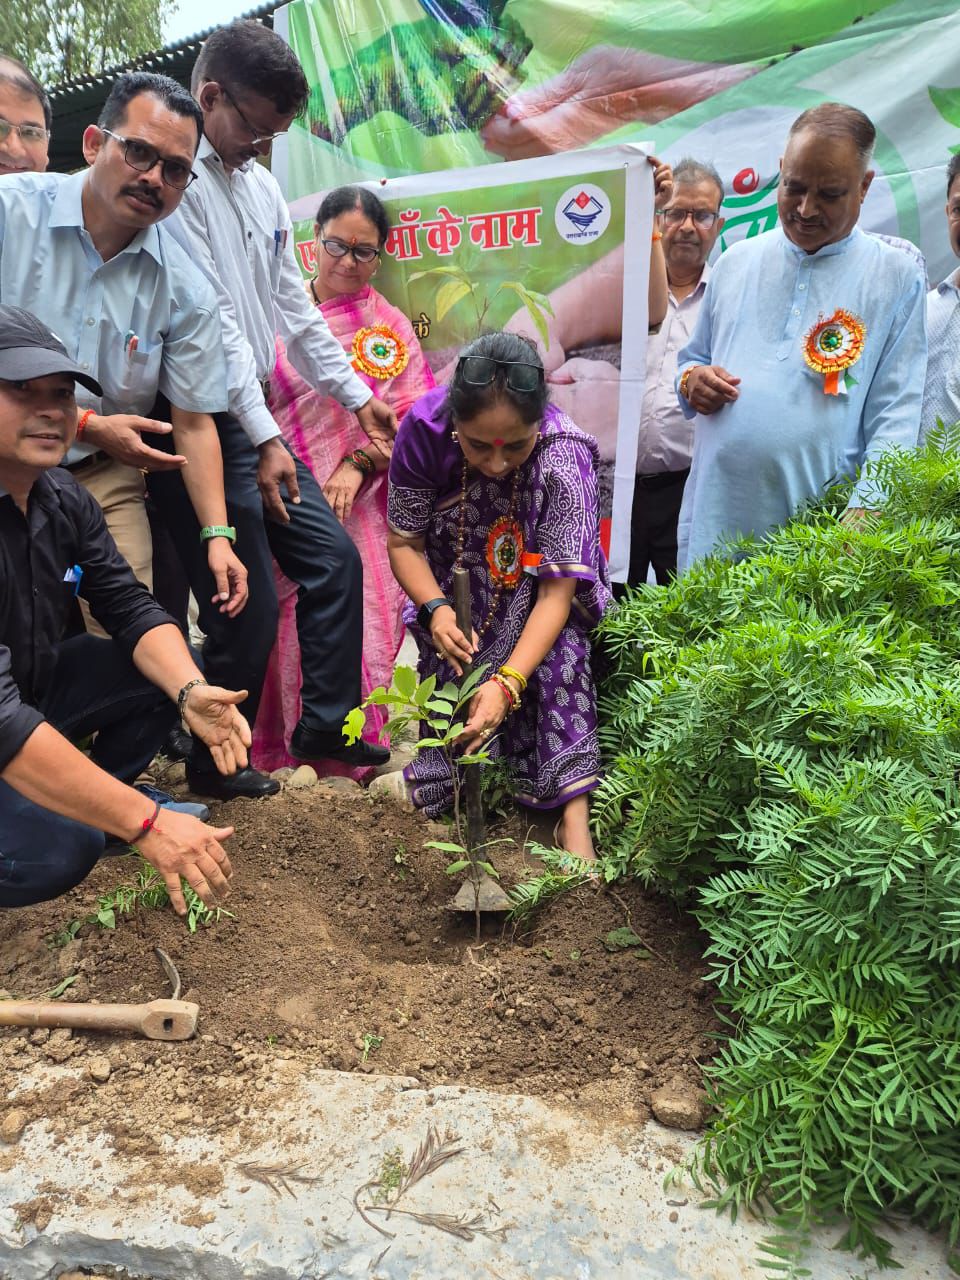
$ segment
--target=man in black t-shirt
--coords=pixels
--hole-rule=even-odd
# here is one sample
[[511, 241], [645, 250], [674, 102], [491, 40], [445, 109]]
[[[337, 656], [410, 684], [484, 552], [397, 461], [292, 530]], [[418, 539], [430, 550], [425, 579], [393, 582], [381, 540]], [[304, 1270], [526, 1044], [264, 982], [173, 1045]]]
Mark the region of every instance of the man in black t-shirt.
[[[104, 850], [106, 831], [134, 844], [163, 875], [176, 911], [185, 913], [181, 875], [209, 906], [226, 894], [231, 867], [221, 843], [234, 829], [209, 827], [192, 815], [160, 808], [159, 801], [127, 785], [151, 759], [178, 716], [209, 747], [218, 768], [227, 775], [246, 765], [251, 731], [236, 706], [247, 695], [206, 685], [175, 623], [139, 583], [116, 549], [96, 501], [59, 465], [76, 432], [75, 381], [99, 395], [100, 385], [72, 362], [59, 339], [27, 311], [0, 305], [0, 907], [20, 906], [58, 896], [84, 879]], [[80, 584], [112, 639], [84, 635], [63, 638]], [[68, 740], [96, 734], [89, 759]]]

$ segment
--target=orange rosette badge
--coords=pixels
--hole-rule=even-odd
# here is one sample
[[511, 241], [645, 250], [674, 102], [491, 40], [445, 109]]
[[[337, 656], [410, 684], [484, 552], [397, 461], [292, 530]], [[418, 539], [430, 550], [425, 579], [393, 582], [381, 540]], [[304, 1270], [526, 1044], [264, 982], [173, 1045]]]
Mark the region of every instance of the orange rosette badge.
[[864, 324], [858, 317], [843, 309], [837, 309], [829, 319], [819, 318], [818, 322], [806, 335], [803, 345], [804, 358], [808, 366], [816, 372], [824, 375], [824, 393], [828, 395], [848, 394], [845, 374], [861, 357], [865, 343], [866, 331]]
[[523, 572], [524, 552], [523, 534], [518, 522], [504, 515], [489, 528], [486, 551], [487, 562], [492, 578], [501, 586], [512, 589], [517, 586]]
[[376, 325], [359, 329], [353, 340], [353, 365], [355, 369], [377, 379], [386, 380], [398, 376], [408, 366], [409, 354], [406, 343], [386, 325]]

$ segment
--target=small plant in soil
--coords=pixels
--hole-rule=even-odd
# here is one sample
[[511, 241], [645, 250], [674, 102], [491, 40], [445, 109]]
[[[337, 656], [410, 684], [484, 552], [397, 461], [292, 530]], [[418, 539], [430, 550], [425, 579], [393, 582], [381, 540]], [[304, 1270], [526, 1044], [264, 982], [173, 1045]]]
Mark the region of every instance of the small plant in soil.
[[[142, 909], [154, 910], [169, 904], [169, 893], [160, 873], [141, 857], [134, 883], [122, 883], [109, 893], [99, 895], [96, 911], [81, 919], [73, 919], [58, 933], [51, 936], [50, 946], [62, 947], [74, 938], [84, 924], [93, 924], [105, 929], [114, 929], [120, 916], [135, 915]], [[182, 887], [187, 908], [186, 923], [191, 934], [224, 918], [234, 918], [232, 913], [223, 907], [208, 908], [186, 881], [181, 880]]]
[[366, 1062], [372, 1053], [376, 1052], [382, 1045], [383, 1041], [383, 1036], [372, 1033], [364, 1033], [362, 1037], [362, 1047], [361, 1062]]
[[[360, 708], [355, 709], [346, 716], [343, 733], [349, 743], [357, 742], [365, 725], [365, 707], [384, 706], [388, 708], [388, 718], [383, 730], [392, 735], [416, 726], [423, 734], [415, 744], [416, 751], [432, 748], [440, 749], [447, 760], [453, 787], [452, 821], [454, 841], [429, 841], [425, 846], [454, 856], [446, 869], [450, 876], [469, 869], [477, 883], [482, 871], [496, 880], [500, 877], [491, 863], [481, 855], [495, 841], [487, 841], [475, 848], [470, 845], [463, 804], [465, 769], [487, 763], [489, 757], [486, 750], [464, 755], [458, 749], [469, 702], [485, 677], [486, 666], [482, 664], [473, 668], [459, 683], [447, 682], [438, 689], [435, 675], [419, 683], [415, 669], [401, 665], [395, 668], [393, 686], [374, 689]], [[480, 912], [478, 899], [475, 915], [477, 941], [480, 936]]]

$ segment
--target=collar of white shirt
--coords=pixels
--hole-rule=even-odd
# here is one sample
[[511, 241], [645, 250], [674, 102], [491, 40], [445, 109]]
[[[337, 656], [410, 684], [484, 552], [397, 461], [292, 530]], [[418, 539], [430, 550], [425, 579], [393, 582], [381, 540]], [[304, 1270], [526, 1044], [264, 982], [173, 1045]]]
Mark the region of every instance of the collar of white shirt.
[[[219, 169], [225, 176], [229, 176], [218, 153], [204, 134], [201, 138], [197, 153], [197, 160], [205, 162], [211, 167]], [[235, 172], [248, 173], [257, 161], [252, 159], [239, 166]]]
[[[48, 223], [49, 227], [72, 227], [85, 230], [82, 206], [82, 193], [87, 170], [68, 176], [59, 184], [52, 206]], [[151, 255], [160, 266], [164, 266], [158, 225], [154, 224], [137, 233], [122, 253], [138, 253], [142, 250]]]

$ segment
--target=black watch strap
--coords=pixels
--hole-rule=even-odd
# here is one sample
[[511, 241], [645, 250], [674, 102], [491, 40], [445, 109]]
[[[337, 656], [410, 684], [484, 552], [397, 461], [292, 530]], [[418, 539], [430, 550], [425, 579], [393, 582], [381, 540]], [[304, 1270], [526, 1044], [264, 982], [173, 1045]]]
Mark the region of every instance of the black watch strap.
[[417, 624], [426, 632], [430, 631], [431, 620], [434, 613], [438, 608], [445, 605], [453, 608], [451, 602], [445, 597], [441, 596], [426, 602], [420, 606], [417, 612]]

